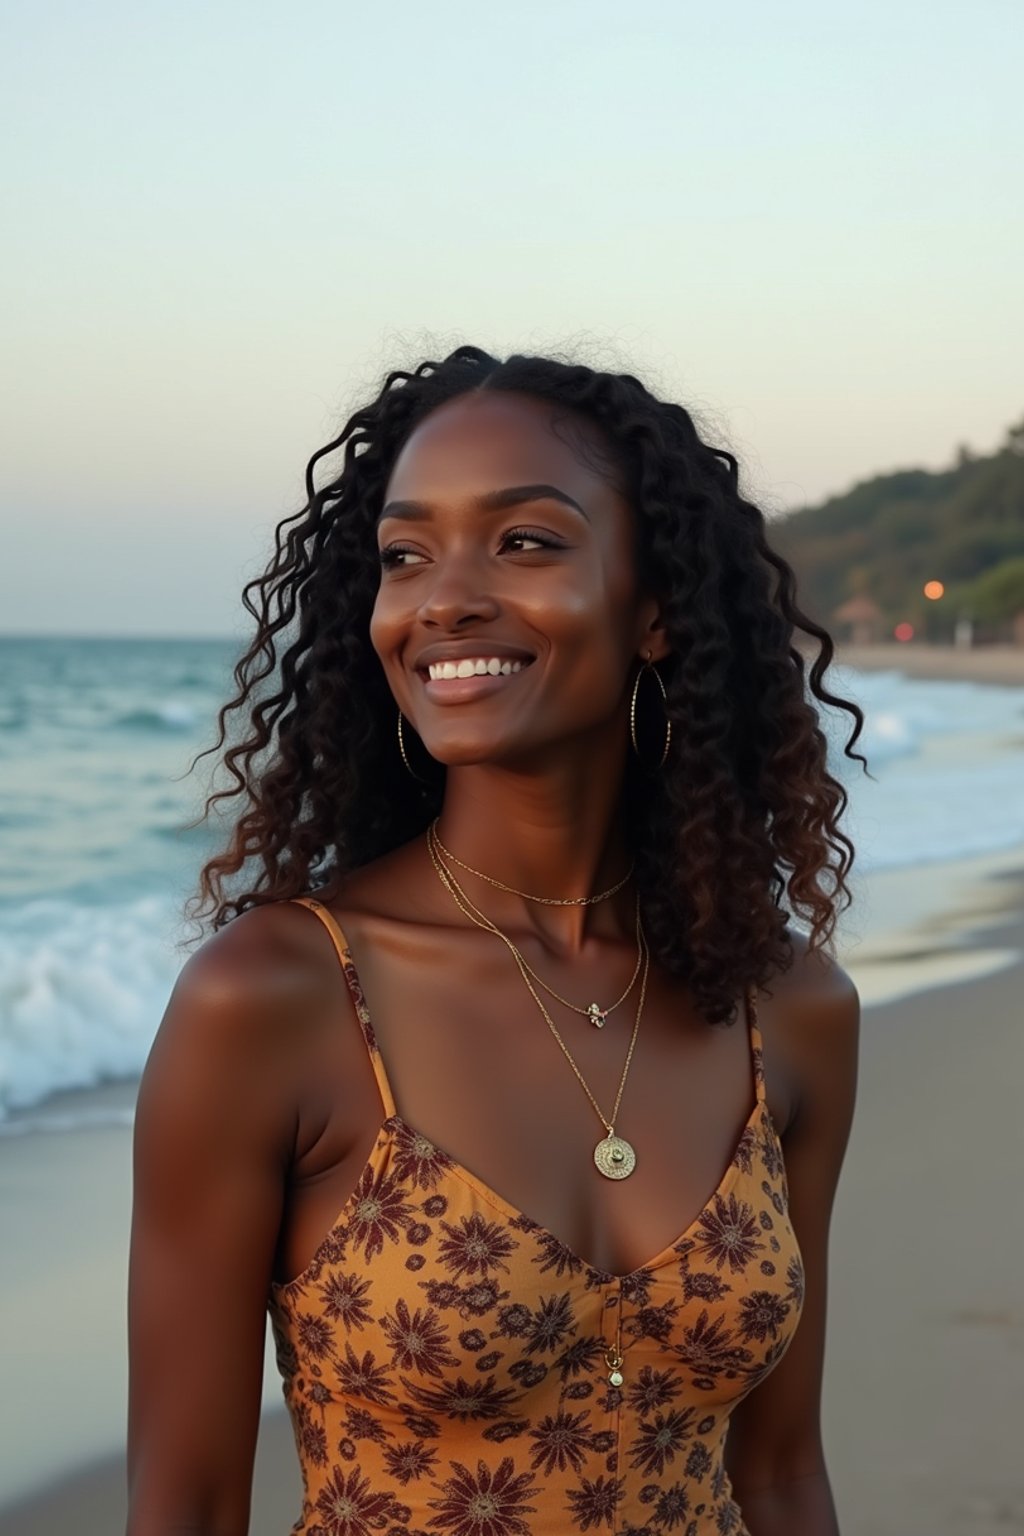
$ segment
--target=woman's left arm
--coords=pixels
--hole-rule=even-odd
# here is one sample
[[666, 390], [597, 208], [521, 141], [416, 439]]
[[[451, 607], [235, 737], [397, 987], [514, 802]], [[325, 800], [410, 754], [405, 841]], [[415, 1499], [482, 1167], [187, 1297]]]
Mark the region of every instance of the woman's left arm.
[[750, 1536], [840, 1536], [823, 1449], [820, 1420], [821, 1389], [825, 1351], [828, 1241], [833, 1202], [852, 1123], [856, 1092], [860, 1007], [857, 989], [842, 967], [820, 952], [810, 956], [805, 940], [796, 941], [798, 958], [776, 989], [773, 1011], [779, 1020], [765, 1044], [766, 1058], [786, 1057], [797, 1088], [797, 1109], [782, 1139], [791, 1219], [804, 1262], [805, 1294], [801, 1319], [787, 1351], [770, 1375], [739, 1404], [731, 1416], [724, 1460]]

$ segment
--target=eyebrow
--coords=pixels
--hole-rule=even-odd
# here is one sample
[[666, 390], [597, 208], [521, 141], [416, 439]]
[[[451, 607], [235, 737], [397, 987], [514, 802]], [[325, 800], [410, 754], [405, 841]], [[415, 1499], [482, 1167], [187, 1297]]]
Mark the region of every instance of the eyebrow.
[[[589, 521], [588, 515], [580, 504], [565, 492], [550, 484], [533, 484], [487, 492], [475, 499], [482, 511], [499, 511], [533, 501], [546, 500], [555, 500], [570, 506]], [[391, 517], [412, 521], [426, 519], [431, 515], [427, 504], [411, 500], [399, 500], [387, 503], [380, 515], [381, 519]]]

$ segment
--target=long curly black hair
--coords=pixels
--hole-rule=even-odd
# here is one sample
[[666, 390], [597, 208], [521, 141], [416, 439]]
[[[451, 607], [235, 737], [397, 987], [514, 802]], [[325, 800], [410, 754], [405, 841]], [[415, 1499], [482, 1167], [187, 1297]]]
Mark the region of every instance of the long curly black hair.
[[[465, 392], [483, 389], [521, 392], [581, 414], [598, 425], [635, 513], [641, 576], [660, 597], [672, 653], [659, 665], [672, 727], [670, 754], [660, 774], [650, 777], [632, 759], [623, 786], [651, 958], [687, 982], [695, 1004], [710, 1023], [733, 1022], [738, 998], [751, 985], [763, 987], [793, 960], [789, 915], [808, 923], [812, 949], [831, 943], [841, 901], [848, 908], [854, 847], [838, 826], [848, 795], [826, 767], [827, 746], [815, 701], [848, 711], [853, 723], [843, 751], [867, 766], [854, 746], [864, 724], [861, 709], [829, 692], [823, 680], [834, 653], [830, 635], [799, 609], [793, 570], [768, 544], [762, 512], [740, 494], [736, 458], [703, 442], [684, 407], [655, 398], [637, 378], [540, 356], [514, 355], [503, 360], [465, 344], [442, 359], [388, 374], [375, 400], [354, 412], [338, 436], [313, 455], [306, 469], [306, 505], [279, 524], [269, 568], [243, 588], [243, 604], [256, 620], [256, 634], [233, 670], [238, 693], [218, 712], [218, 740], [198, 756], [225, 748], [228, 715], [240, 711], [245, 730], [222, 754], [232, 785], [207, 795], [201, 822], [219, 802], [243, 795], [227, 847], [204, 865], [184, 915], [218, 928], [249, 907], [316, 890], [326, 903], [338, 896], [347, 873], [421, 833], [441, 808], [446, 770], [419, 750], [416, 765], [426, 782], [418, 789], [401, 762], [396, 736], [396, 707], [368, 634], [380, 573], [374, 529], [392, 467], [411, 430], [435, 407]], [[340, 468], [318, 486], [320, 462], [340, 452]], [[810, 666], [795, 640], [798, 629], [818, 644]], [[224, 885], [253, 861], [233, 895]]]

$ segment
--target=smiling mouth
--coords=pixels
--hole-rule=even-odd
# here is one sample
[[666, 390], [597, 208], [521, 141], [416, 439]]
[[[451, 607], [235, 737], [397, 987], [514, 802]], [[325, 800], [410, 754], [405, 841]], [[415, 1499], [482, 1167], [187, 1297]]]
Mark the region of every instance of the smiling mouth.
[[432, 682], [460, 680], [486, 676], [508, 676], [519, 672], [532, 663], [527, 660], [484, 656], [477, 658], [464, 658], [457, 660], [438, 661], [418, 670], [424, 679]]

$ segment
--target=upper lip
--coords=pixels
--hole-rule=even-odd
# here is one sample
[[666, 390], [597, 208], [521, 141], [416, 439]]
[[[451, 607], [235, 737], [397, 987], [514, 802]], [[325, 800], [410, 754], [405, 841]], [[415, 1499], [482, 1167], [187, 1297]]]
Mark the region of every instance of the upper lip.
[[534, 659], [532, 654], [519, 647], [492, 641], [476, 640], [468, 641], [440, 643], [424, 648], [415, 659], [414, 669], [424, 670], [434, 663], [493, 657], [528, 662]]

